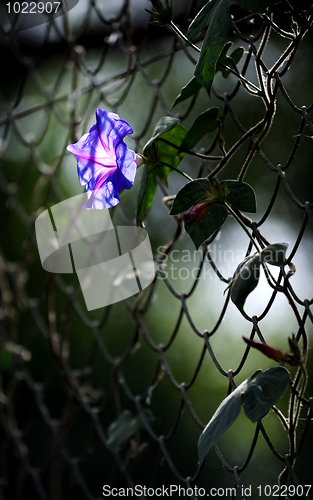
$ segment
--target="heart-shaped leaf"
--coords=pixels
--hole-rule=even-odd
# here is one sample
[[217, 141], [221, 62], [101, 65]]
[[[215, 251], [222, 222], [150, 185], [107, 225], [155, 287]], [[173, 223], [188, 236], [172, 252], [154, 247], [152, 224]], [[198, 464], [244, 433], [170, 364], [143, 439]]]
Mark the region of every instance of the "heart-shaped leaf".
[[229, 203], [239, 210], [247, 212], [256, 213], [256, 198], [255, 193], [253, 189], [250, 185], [246, 183], [241, 181], [231, 180], [226, 180], [221, 182], [221, 187], [222, 185], [226, 186], [228, 192], [227, 197], [227, 202]]
[[201, 219], [194, 223], [189, 225], [185, 224], [186, 233], [187, 232], [191, 238], [197, 249], [216, 231], [221, 227], [227, 218], [228, 214], [227, 210], [224, 206], [219, 204], [216, 204], [211, 206], [205, 215]]
[[209, 451], [215, 444], [219, 437], [229, 428], [239, 415], [241, 406], [242, 398], [250, 381], [261, 371], [259, 370], [239, 385], [232, 393], [228, 395], [220, 405], [204, 429], [198, 441], [198, 454], [200, 463], [204, 460]]
[[279, 400], [285, 391], [290, 381], [290, 375], [286, 368], [279, 366], [270, 368], [260, 373], [252, 380], [248, 383], [245, 391], [244, 402], [244, 411], [248, 418], [253, 422], [260, 420]]
[[171, 215], [176, 215], [184, 212], [191, 208], [191, 207], [204, 200], [209, 196], [212, 195], [211, 190], [211, 185], [209, 180], [205, 178], [200, 178], [195, 180], [188, 183], [180, 189], [175, 198], [170, 212]]
[[199, 462], [202, 463], [210, 450], [216, 443], [220, 436], [229, 428], [239, 415], [242, 402], [246, 416], [253, 422], [257, 422], [266, 415], [271, 408], [277, 403], [282, 396], [291, 380], [289, 373], [283, 366], [272, 367], [263, 371], [258, 370], [235, 389], [232, 393], [228, 395], [220, 405], [204, 429], [198, 441], [198, 450]]

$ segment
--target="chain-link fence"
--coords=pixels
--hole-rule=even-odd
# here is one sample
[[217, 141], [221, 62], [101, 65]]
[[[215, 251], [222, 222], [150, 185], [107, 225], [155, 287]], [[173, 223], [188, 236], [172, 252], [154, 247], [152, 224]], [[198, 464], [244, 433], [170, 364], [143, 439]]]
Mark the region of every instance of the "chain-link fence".
[[[81, 0], [65, 14], [27, 29], [18, 29], [18, 2], [10, 2], [15, 16], [7, 17], [8, 3], [2, 5], [1, 22], [1, 249], [0, 283], [1, 291], [1, 391], [0, 498], [24, 499], [92, 499], [107, 496], [187, 496], [194, 498], [206, 495], [239, 498], [279, 496], [277, 485], [287, 485], [286, 498], [308, 498], [312, 475], [312, 392], [309, 339], [312, 334], [312, 87], [312, 2], [274, 1], [265, 14], [253, 14], [236, 6], [231, 7], [233, 47], [245, 47], [239, 66], [241, 78], [218, 71], [209, 96], [203, 88], [172, 109], [173, 102], [192, 77], [198, 54], [166, 26], [154, 26], [145, 8], [153, 8], [148, 1]], [[156, 197], [144, 221], [155, 256], [155, 280], [135, 297], [92, 311], [87, 311], [76, 274], [50, 274], [41, 267], [35, 234], [35, 221], [40, 213], [59, 202], [82, 192], [77, 178], [75, 160], [65, 149], [90, 129], [97, 107], [115, 112], [133, 126], [134, 134], [127, 139], [131, 148], [140, 153], [161, 116], [176, 116], [187, 129], [201, 112], [212, 107], [220, 108], [220, 128], [206, 135], [198, 148], [184, 158], [181, 168], [192, 178], [212, 176], [249, 182], [256, 193], [258, 208], [253, 218], [238, 213], [242, 224], [250, 234], [250, 239], [232, 217], [196, 252], [179, 216], [169, 216], [170, 197], [187, 181], [171, 172], [168, 187], [159, 180]], [[266, 417], [253, 425], [242, 413], [199, 465], [197, 445], [200, 434], [224, 398], [255, 371], [276, 365], [242, 342], [242, 335], [288, 350], [288, 339], [294, 332], [308, 373], [308, 383], [302, 394], [303, 372], [297, 367], [289, 367], [293, 384]], [[253, 251], [251, 237], [261, 246], [289, 240], [286, 266], [271, 269], [248, 299], [243, 314], [231, 302], [228, 284], [238, 264]], [[121, 194], [121, 203], [110, 211], [115, 223], [134, 226], [140, 179], [144, 166], [140, 166], [133, 188]], [[173, 0], [173, 20], [183, 33], [204, 2]], [[253, 95], [255, 87], [263, 90], [263, 100]], [[194, 43], [200, 47], [204, 37], [200, 36]]]

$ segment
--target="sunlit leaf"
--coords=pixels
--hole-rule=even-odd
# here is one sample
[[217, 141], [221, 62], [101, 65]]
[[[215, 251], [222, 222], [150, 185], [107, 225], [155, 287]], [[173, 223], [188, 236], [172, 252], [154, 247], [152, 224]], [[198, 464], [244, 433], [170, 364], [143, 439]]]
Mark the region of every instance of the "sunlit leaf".
[[157, 185], [157, 179], [155, 174], [148, 175], [148, 166], [144, 166], [138, 195], [137, 204], [137, 225], [141, 227], [145, 216], [152, 205], [156, 191]]
[[179, 124], [179, 120], [174, 117], [166, 117], [160, 119], [154, 130], [151, 138], [145, 146], [142, 154], [149, 160], [149, 163], [143, 166], [144, 170], [142, 177], [137, 206], [137, 224], [141, 225], [144, 218], [152, 204], [156, 190], [158, 177], [166, 186], [169, 174], [177, 167], [185, 155], [185, 153], [179, 151], [187, 130]]

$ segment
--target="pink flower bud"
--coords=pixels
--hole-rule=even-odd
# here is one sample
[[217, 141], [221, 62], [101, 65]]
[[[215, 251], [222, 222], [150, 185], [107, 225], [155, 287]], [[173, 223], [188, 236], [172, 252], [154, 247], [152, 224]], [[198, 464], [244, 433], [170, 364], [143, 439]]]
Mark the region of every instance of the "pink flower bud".
[[267, 357], [276, 361], [287, 362], [292, 364], [293, 360], [293, 355], [292, 353], [288, 353], [279, 349], [270, 346], [264, 343], [259, 342], [243, 337], [243, 339], [249, 346], [258, 350]]
[[183, 220], [186, 225], [190, 225], [200, 220], [207, 212], [212, 204], [207, 201], [198, 204], [189, 210], [183, 213], [182, 216]]

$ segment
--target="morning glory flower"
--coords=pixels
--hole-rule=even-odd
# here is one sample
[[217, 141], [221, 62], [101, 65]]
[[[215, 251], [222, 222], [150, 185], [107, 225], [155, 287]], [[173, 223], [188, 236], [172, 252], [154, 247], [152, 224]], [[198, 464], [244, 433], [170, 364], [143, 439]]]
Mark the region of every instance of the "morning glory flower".
[[77, 160], [77, 168], [79, 180], [81, 185], [86, 185], [87, 196], [88, 200], [83, 208], [92, 209], [104, 209], [112, 207], [118, 204], [120, 200], [119, 193], [125, 189], [130, 189], [133, 185], [137, 167], [143, 162], [142, 158], [133, 151], [128, 149], [123, 140], [125, 136], [133, 133], [132, 129], [128, 123], [120, 118], [117, 114], [105, 111], [101, 109], [96, 109], [96, 124], [91, 127], [88, 133], [82, 136], [77, 143], [68, 146], [67, 150], [75, 155]]

